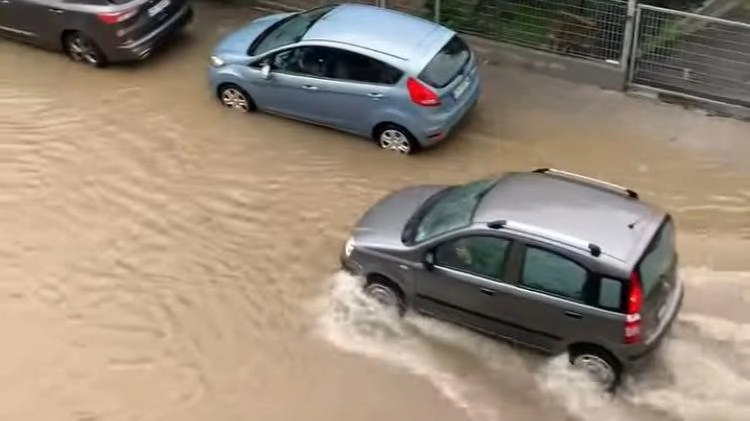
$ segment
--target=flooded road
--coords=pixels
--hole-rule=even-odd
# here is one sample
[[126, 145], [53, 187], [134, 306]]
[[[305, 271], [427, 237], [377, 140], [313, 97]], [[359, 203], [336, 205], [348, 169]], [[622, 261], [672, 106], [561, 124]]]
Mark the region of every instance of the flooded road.
[[[350, 136], [261, 114], [242, 115], [220, 108], [205, 87], [205, 72], [212, 43], [257, 13], [249, 9], [198, 6], [197, 21], [184, 37], [143, 65], [95, 71], [78, 67], [60, 56], [0, 41], [0, 292], [2, 347], [0, 354], [0, 420], [110, 421], [277, 420], [472, 420], [659, 420], [750, 420], [750, 264], [746, 259], [750, 238], [750, 165], [747, 145], [701, 144], [694, 133], [735, 133], [739, 126], [652, 104], [502, 68], [484, 67], [486, 90], [475, 113], [449, 142], [415, 158], [394, 156]], [[550, 165], [602, 177], [630, 186], [673, 212], [679, 225], [683, 273], [689, 286], [685, 312], [660, 357], [660, 370], [632, 382], [623, 397], [611, 403], [593, 393], [557, 360], [541, 361], [509, 347], [427, 319], [412, 316], [400, 323], [379, 312], [357, 292], [356, 281], [338, 273], [338, 254], [351, 225], [374, 200], [406, 183], [461, 182], [495, 172]]]

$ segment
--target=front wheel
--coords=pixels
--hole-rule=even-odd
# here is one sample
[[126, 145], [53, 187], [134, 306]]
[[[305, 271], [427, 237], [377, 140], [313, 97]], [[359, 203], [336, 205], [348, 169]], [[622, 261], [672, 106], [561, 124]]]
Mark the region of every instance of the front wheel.
[[374, 132], [374, 139], [382, 149], [388, 150], [407, 155], [415, 153], [419, 150], [419, 145], [414, 136], [405, 128], [395, 124], [386, 123], [378, 126]]
[[99, 68], [104, 67], [108, 64], [107, 58], [95, 41], [86, 35], [80, 32], [73, 32], [66, 35], [63, 41], [66, 54], [74, 61], [93, 67]]
[[256, 108], [255, 104], [251, 96], [244, 90], [238, 86], [233, 84], [222, 84], [218, 90], [218, 97], [222, 104], [223, 105], [234, 110], [247, 113], [255, 110]]
[[367, 283], [364, 289], [365, 294], [372, 298], [387, 309], [395, 310], [399, 316], [403, 316], [406, 311], [406, 306], [400, 291], [389, 282], [383, 280], [377, 279]]

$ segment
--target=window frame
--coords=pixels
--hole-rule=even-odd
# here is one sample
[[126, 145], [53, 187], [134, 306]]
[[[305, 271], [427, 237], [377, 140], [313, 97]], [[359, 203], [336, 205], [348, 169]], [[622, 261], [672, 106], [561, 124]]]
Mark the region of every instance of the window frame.
[[[519, 288], [553, 297], [571, 302], [585, 305], [599, 307], [592, 303], [591, 300], [598, 301], [598, 293], [595, 298], [591, 296], [593, 295], [592, 287], [598, 283], [593, 282], [595, 278], [595, 274], [587, 265], [565, 253], [537, 243], [525, 243], [522, 247], [518, 271], [518, 276], [516, 284]], [[530, 248], [537, 249], [568, 261], [583, 269], [585, 273], [585, 277], [581, 292], [580, 298], [571, 297], [550, 291], [531, 287], [524, 283], [525, 268], [527, 253]], [[598, 292], [598, 287], [595, 292]]]
[[[597, 275], [597, 279], [595, 291], [595, 301], [592, 305], [597, 308], [618, 313], [624, 313], [624, 306], [625, 304], [627, 291], [629, 287], [629, 283], [617, 277], [605, 274]], [[618, 298], [618, 302], [617, 307], [610, 307], [601, 304], [600, 300], [604, 279], [617, 282], [620, 284], [620, 295]]]
[[338, 53], [341, 52], [347, 55], [356, 56], [369, 60], [385, 68], [389, 68], [396, 71], [400, 74], [393, 83], [388, 83], [368, 81], [362, 81], [349, 79], [329, 78], [336, 81], [337, 81], [367, 85], [374, 85], [388, 87], [396, 86], [403, 78], [406, 73], [402, 70], [381, 60], [368, 55], [342, 48], [334, 47], [326, 47]]
[[[433, 266], [458, 272], [465, 275], [478, 277], [492, 281], [507, 283], [506, 279], [511, 263], [512, 254], [515, 243], [514, 238], [496, 235], [491, 232], [473, 232], [452, 236], [448, 238], [441, 240], [429, 247], [428, 252], [433, 255]], [[475, 238], [477, 237], [484, 237], [506, 242], [507, 244], [503, 256], [502, 264], [499, 271], [501, 278], [494, 278], [484, 274], [468, 270], [470, 268], [464, 267], [460, 268], [439, 263], [437, 258], [438, 254], [438, 249], [468, 238]]]
[[[271, 65], [271, 72], [294, 76], [305, 77], [327, 81], [365, 85], [373, 85], [383, 87], [395, 87], [404, 77], [406, 72], [399, 68], [374, 57], [344, 48], [325, 45], [309, 44], [296, 44], [294, 45], [284, 46], [272, 51], [266, 53], [261, 57], [251, 62], [248, 67], [259, 69], [266, 64]], [[335, 54], [339, 52], [360, 56], [378, 63], [383, 66], [391, 68], [400, 73], [400, 75], [395, 82], [391, 84], [376, 82], [369, 82], [315, 75], [304, 73], [297, 73], [277, 70], [273, 68], [273, 63], [275, 56], [284, 52], [302, 48], [320, 48], [330, 50]]]

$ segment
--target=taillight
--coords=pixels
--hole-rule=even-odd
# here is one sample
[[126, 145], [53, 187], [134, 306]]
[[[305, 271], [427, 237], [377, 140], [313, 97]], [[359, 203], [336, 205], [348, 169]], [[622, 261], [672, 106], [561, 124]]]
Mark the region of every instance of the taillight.
[[643, 305], [643, 292], [639, 274], [635, 270], [631, 275], [627, 303], [627, 309], [624, 328], [624, 343], [631, 344], [640, 342], [642, 338], [641, 333], [642, 328], [641, 323], [641, 317], [640, 313]]
[[406, 86], [411, 99], [414, 103], [423, 106], [439, 106], [441, 103], [440, 99], [437, 94], [414, 78], [410, 77], [407, 81]]
[[138, 9], [129, 9], [124, 11], [112, 12], [98, 13], [97, 16], [100, 20], [106, 24], [111, 25], [119, 23], [129, 19], [136, 15], [138, 13]]

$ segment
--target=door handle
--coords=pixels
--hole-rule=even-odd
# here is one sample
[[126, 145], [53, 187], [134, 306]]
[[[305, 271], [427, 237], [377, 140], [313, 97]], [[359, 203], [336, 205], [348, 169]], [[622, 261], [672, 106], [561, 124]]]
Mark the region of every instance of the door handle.
[[565, 311], [564, 315], [565, 314], [568, 317], [576, 319], [582, 319], [583, 317], [583, 315], [579, 313], [572, 311]]
[[63, 10], [52, 8], [48, 8], [48, 12], [49, 11], [56, 14], [63, 14]]
[[378, 99], [383, 97], [385, 95], [378, 93], [368, 93], [367, 96], [374, 99]]
[[493, 296], [496, 294], [496, 291], [492, 289], [486, 288], [480, 288], [480, 292], [486, 295]]
[[302, 89], [309, 90], [318, 90], [318, 87], [311, 85], [304, 85], [303, 84]]

